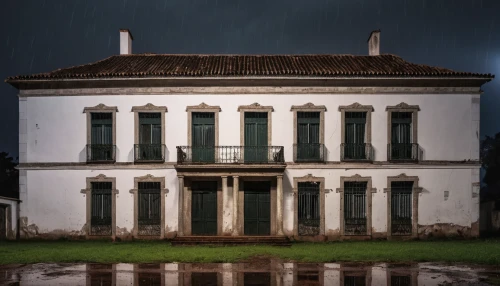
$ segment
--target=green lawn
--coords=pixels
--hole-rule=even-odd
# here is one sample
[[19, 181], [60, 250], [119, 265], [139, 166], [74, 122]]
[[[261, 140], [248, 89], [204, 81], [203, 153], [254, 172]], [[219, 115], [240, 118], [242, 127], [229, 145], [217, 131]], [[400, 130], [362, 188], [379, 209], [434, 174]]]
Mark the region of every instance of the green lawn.
[[189, 262], [237, 262], [256, 256], [268, 256], [280, 258], [287, 261], [318, 262], [350, 261], [383, 262], [453, 262], [500, 265], [500, 240], [444, 241], [407, 241], [403, 242], [387, 241], [315, 243], [296, 243], [289, 247], [257, 246], [234, 246], [218, 247], [196, 246], [172, 247], [168, 242], [156, 241], [113, 242], [101, 241], [40, 241], [0, 242], [0, 264], [64, 262], [130, 263]]

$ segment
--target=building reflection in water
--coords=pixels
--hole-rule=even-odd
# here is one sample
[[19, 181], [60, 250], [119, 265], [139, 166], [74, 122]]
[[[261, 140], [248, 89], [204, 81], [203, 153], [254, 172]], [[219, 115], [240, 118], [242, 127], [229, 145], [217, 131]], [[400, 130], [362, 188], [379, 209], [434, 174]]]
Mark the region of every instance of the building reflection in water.
[[211, 286], [267, 285], [274, 286], [301, 285], [311, 286], [316, 285], [348, 286], [377, 285], [405, 286], [410, 285], [433, 285], [448, 284], [457, 282], [471, 284], [482, 282], [479, 270], [465, 266], [444, 266], [430, 263], [416, 264], [400, 264], [396, 265], [386, 264], [322, 263], [283, 263], [276, 260], [259, 260], [250, 263], [220, 264], [183, 263], [147, 264], [37, 264], [6, 268], [0, 269], [0, 284], [15, 285], [131, 285], [206, 285]]

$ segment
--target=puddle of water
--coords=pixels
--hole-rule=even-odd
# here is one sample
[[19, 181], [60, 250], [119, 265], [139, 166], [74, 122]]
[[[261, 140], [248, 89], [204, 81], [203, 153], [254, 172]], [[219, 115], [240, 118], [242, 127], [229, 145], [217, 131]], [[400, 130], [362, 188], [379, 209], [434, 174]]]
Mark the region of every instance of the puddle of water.
[[400, 264], [312, 263], [284, 263], [274, 260], [263, 260], [247, 263], [199, 264], [195, 263], [135, 264], [53, 264], [7, 265], [0, 266], [0, 285], [196, 285], [212, 285], [216, 286], [237, 285], [269, 285], [274, 286], [297, 285], [371, 285], [375, 286], [382, 285], [400, 286], [413, 285], [500, 285], [500, 267], [456, 265], [445, 265], [432, 263]]

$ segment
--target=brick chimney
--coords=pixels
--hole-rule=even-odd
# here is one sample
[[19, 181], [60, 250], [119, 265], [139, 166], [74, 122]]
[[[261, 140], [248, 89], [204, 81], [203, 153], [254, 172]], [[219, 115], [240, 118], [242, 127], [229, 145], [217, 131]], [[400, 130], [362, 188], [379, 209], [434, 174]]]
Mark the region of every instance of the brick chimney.
[[120, 29], [120, 53], [121, 55], [126, 54], [132, 54], [132, 44], [133, 38], [131, 32], [127, 29]]
[[379, 30], [374, 30], [376, 31], [372, 31], [368, 40], [368, 44], [369, 54], [371, 56], [375, 56], [380, 55], [380, 35], [381, 31]]

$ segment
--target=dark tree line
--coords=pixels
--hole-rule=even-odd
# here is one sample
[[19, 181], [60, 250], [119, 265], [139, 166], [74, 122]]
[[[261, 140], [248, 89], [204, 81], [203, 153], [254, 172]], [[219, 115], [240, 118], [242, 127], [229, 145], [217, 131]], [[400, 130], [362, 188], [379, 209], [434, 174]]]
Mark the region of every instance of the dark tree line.
[[4, 152], [0, 152], [0, 196], [5, 197], [19, 198], [19, 173], [17, 169], [14, 168], [17, 166], [17, 160], [11, 157], [9, 157], [8, 153]]

